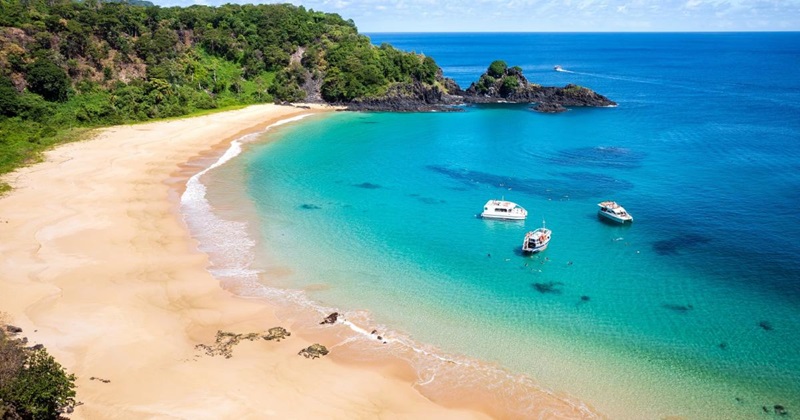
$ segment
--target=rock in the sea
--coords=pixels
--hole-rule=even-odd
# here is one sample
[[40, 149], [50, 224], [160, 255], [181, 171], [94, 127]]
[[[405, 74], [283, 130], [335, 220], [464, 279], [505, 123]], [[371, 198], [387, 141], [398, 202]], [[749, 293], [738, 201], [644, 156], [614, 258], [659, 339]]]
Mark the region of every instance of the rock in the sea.
[[280, 340], [286, 338], [292, 334], [282, 327], [273, 327], [268, 330], [268, 334], [262, 337], [266, 340], [275, 340], [279, 342]]
[[324, 319], [320, 324], [335, 324], [339, 316], [338, 312], [333, 312]]
[[562, 87], [545, 87], [527, 80], [520, 67], [509, 67], [503, 62], [498, 60], [492, 63], [487, 71], [463, 93], [463, 101], [467, 103], [495, 103], [499, 102], [518, 103], [539, 103], [534, 109], [541, 112], [564, 112], [566, 106], [578, 106], [597, 107], [616, 106], [615, 102], [587, 88], [571, 84]]
[[542, 102], [533, 107], [532, 109], [538, 112], [547, 113], [560, 113], [568, 110], [562, 105], [558, 103], [550, 103]]
[[302, 350], [297, 354], [303, 356], [307, 358], [312, 358], [312, 359], [327, 355], [329, 352], [327, 348], [323, 345], [319, 344], [314, 344]]
[[548, 282], [546, 283], [535, 283], [532, 285], [539, 293], [546, 294], [546, 293], [561, 294], [562, 290], [559, 288], [564, 284], [560, 282]]

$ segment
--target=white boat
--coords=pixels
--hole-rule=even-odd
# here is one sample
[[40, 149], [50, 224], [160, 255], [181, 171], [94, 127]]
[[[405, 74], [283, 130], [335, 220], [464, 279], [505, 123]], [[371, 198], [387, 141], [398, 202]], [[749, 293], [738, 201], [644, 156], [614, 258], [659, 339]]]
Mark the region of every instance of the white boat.
[[597, 204], [600, 208], [598, 214], [608, 219], [619, 223], [632, 222], [634, 218], [629, 214], [628, 214], [625, 208], [613, 201], [604, 201]]
[[559, 72], [563, 71], [563, 69], [560, 65], [556, 65], [555, 67], [554, 65], [554, 70]]
[[499, 200], [489, 200], [484, 206], [483, 212], [481, 213], [481, 217], [491, 219], [524, 220], [527, 216], [527, 211], [523, 208], [515, 203], [509, 201]]
[[535, 229], [537, 230], [527, 232], [523, 241], [522, 247], [522, 251], [528, 253], [536, 253], [545, 250], [547, 247], [551, 238], [552, 231], [544, 226], [544, 221], [543, 223], [543, 227]]

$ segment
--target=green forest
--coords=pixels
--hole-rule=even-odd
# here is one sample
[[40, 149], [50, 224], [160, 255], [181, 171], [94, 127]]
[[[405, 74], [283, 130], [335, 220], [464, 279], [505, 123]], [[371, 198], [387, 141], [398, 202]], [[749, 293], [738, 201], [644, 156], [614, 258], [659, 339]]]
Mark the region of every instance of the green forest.
[[319, 12], [292, 5], [226, 5], [218, 7], [199, 6], [162, 8], [145, 2], [43, 0], [0, 0], [0, 175], [35, 160], [44, 148], [78, 138], [93, 127], [180, 116], [258, 103], [310, 101], [345, 104], [356, 99], [378, 97], [394, 86], [413, 83], [436, 85], [440, 69], [432, 58], [397, 50], [389, 45], [373, 46], [368, 37], [359, 34], [354, 22], [335, 14]]

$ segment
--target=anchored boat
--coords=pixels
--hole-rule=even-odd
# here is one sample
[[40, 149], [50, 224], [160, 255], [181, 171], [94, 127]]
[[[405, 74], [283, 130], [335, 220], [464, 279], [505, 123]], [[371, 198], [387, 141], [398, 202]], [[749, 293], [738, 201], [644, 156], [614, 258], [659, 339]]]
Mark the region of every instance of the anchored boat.
[[625, 208], [613, 201], [604, 201], [597, 204], [600, 208], [598, 214], [608, 219], [619, 223], [632, 222], [634, 218], [629, 214], [628, 214]]
[[545, 250], [547, 247], [551, 238], [552, 231], [544, 226], [544, 220], [543, 222], [543, 226], [533, 231], [527, 232], [523, 241], [522, 247], [522, 251], [528, 253], [536, 253]]
[[484, 209], [480, 217], [492, 219], [524, 220], [527, 216], [527, 211], [522, 207], [513, 202], [501, 200], [490, 200], [484, 205]]

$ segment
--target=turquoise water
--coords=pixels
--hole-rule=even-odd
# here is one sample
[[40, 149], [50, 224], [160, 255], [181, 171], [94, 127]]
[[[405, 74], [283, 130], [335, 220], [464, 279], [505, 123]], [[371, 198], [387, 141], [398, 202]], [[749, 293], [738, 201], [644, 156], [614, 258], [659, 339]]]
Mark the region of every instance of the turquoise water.
[[[498, 34], [373, 34], [373, 40], [430, 54], [463, 86], [483, 72], [488, 45], [505, 45], [508, 63], [521, 65], [531, 80], [550, 85], [572, 82], [591, 87], [620, 103], [617, 108], [577, 109], [556, 116], [534, 113], [519, 105], [465, 107], [463, 112], [415, 114], [337, 113], [275, 128], [264, 137], [281, 141], [250, 144], [229, 170], [254, 205], [254, 212], [242, 215], [256, 232], [252, 270], [265, 272], [290, 266], [290, 274], [262, 277], [272, 287], [303, 291], [313, 302], [345, 311], [367, 311], [374, 321], [417, 342], [431, 344], [444, 353], [479, 359], [531, 377], [550, 390], [571, 394], [612, 418], [661, 418], [672, 414], [692, 418], [753, 418], [780, 403], [795, 417], [800, 411], [800, 247], [800, 84], [789, 68], [800, 64], [800, 34], [519, 34], [510, 41]], [[525, 207], [530, 215], [526, 222], [486, 221], [477, 217], [487, 199], [504, 197]], [[554, 231], [549, 248], [535, 257], [518, 252], [525, 232], [543, 224]], [[622, 203], [635, 218], [633, 225], [612, 225], [597, 218], [597, 202], [610, 199]], [[574, 73], [552, 72], [555, 63]], [[552, 286], [551, 292], [542, 292], [535, 284]]]

